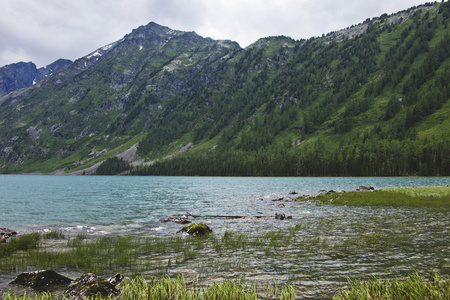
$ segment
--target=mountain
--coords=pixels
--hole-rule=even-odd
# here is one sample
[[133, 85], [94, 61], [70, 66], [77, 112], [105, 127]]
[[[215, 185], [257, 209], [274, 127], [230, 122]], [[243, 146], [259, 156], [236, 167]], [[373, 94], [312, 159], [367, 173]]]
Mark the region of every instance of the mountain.
[[63, 68], [72, 63], [72, 61], [63, 59], [60, 59], [56, 61], [45, 67], [38, 69], [34, 63], [30, 62], [26, 63], [22, 62], [17, 63], [8, 65], [0, 68], [0, 94], [2, 94], [28, 87], [40, 81], [46, 77], [49, 76]]
[[245, 49], [234, 42], [204, 38], [193, 32], [176, 31], [152, 22], [136, 29], [122, 39], [98, 49], [32, 86], [0, 96], [0, 173], [16, 173], [117, 174], [123, 171], [138, 175], [313, 176], [450, 175], [450, 90], [448, 86], [450, 75], [450, 32], [449, 28], [450, 4], [444, 2], [421, 5], [390, 15], [385, 14], [339, 31], [299, 41], [283, 36], [262, 38]]

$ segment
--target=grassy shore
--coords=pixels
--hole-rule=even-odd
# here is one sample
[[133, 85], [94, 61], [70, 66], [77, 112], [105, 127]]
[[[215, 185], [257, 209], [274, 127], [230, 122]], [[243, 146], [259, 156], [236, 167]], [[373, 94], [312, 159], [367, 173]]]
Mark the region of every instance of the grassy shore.
[[421, 300], [423, 299], [446, 300], [450, 299], [450, 281], [448, 277], [442, 277], [436, 274], [430, 279], [428, 280], [416, 274], [412, 274], [407, 280], [396, 280], [388, 281], [375, 278], [365, 281], [351, 281], [349, 289], [342, 290], [342, 291], [334, 296], [333, 300], [379, 299], [380, 300], [384, 299], [409, 300]]
[[[183, 276], [175, 278], [153, 278], [147, 282], [141, 275], [131, 279], [127, 279], [119, 285], [122, 291], [121, 295], [117, 299], [125, 300], [145, 299], [160, 300], [169, 300], [173, 299], [186, 300], [220, 300], [235, 299], [244, 300], [269, 299], [292, 300], [297, 298], [292, 285], [285, 285], [281, 287], [268, 285], [262, 292], [254, 285], [249, 286], [242, 283], [227, 281], [220, 283], [215, 283], [209, 288], [197, 288], [194, 281], [189, 288]], [[405, 280], [392, 280], [388, 281], [375, 278], [365, 281], [351, 281], [349, 288], [342, 290], [333, 296], [332, 300], [390, 299], [403, 300], [420, 300], [424, 299], [443, 300], [450, 300], [450, 281], [448, 277], [442, 277], [435, 273], [429, 281], [415, 273]], [[16, 296], [12, 291], [0, 293], [1, 299], [10, 300], [34, 300], [69, 299], [63, 296], [56, 297], [49, 293], [43, 293], [32, 295]], [[90, 299], [100, 300], [105, 298], [98, 296]], [[109, 297], [108, 299], [116, 299], [115, 297]]]
[[[118, 286], [123, 292], [117, 297], [111, 296], [107, 298], [97, 296], [89, 298], [97, 300], [106, 299], [135, 300], [140, 299], [163, 300], [170, 300], [174, 299], [181, 300], [204, 300], [208, 299], [213, 300], [238, 299], [243, 300], [268, 299], [293, 300], [296, 296], [292, 286], [286, 285], [280, 287], [268, 285], [264, 290], [260, 290], [254, 285], [246, 285], [242, 283], [227, 281], [220, 283], [215, 283], [211, 286], [207, 288], [196, 287], [195, 282], [187, 284], [183, 276], [179, 275], [176, 279], [167, 277], [161, 278], [153, 278], [149, 281], [145, 280], [142, 276], [138, 276], [132, 279], [127, 279]], [[33, 295], [16, 296], [12, 291], [0, 293], [0, 298], [6, 300], [47, 300], [60, 299], [60, 300], [71, 299], [63, 296], [56, 296], [46, 292]]]
[[402, 206], [421, 207], [444, 208], [450, 208], [450, 187], [419, 187], [417, 188], [392, 188], [372, 191], [336, 192], [321, 194], [315, 197], [301, 197], [297, 200], [317, 201], [328, 204], [339, 205], [381, 206]]

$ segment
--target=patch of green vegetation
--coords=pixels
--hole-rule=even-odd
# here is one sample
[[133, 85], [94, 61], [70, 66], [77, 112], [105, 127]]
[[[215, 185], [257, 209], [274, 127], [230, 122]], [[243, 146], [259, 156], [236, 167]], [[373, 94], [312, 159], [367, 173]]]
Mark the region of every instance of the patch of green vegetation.
[[[165, 278], [152, 278], [147, 282], [142, 276], [138, 276], [132, 279], [127, 279], [119, 285], [122, 292], [119, 297], [112, 297], [104, 298], [100, 296], [94, 298], [98, 300], [105, 299], [119, 299], [124, 300], [141, 299], [164, 300], [173, 299], [186, 300], [229, 299], [252, 300], [263, 298], [270, 299], [291, 300], [296, 299], [295, 291], [291, 285], [287, 285], [279, 287], [275, 285], [268, 285], [265, 290], [258, 290], [255, 285], [246, 285], [245, 283], [228, 281], [218, 282], [209, 287], [196, 287], [196, 282], [195, 280], [190, 288], [181, 274], [175, 278], [163, 277]], [[59, 299], [64, 300], [69, 299], [64, 296], [53, 295], [50, 293], [42, 293], [32, 296], [26, 294], [23, 296], [16, 296], [12, 291], [0, 293], [1, 298], [7, 300], [46, 300]]]
[[376, 206], [402, 206], [421, 207], [444, 208], [450, 208], [450, 187], [422, 187], [420, 188], [394, 188], [371, 191], [360, 191], [331, 193], [321, 194], [312, 198], [299, 198], [299, 200], [312, 200], [319, 201], [324, 204], [343, 205]]
[[383, 280], [375, 278], [365, 281], [350, 281], [350, 287], [347, 289], [343, 289], [331, 299], [335, 300], [368, 299], [381, 299], [412, 300], [432, 299], [437, 300], [444, 300], [449, 299], [450, 291], [450, 278], [447, 276], [441, 276], [437, 273], [429, 280], [416, 274], [414, 274], [405, 280]]
[[4, 244], [0, 244], [0, 257], [5, 258], [10, 256], [18, 251], [24, 251], [38, 248], [40, 239], [40, 235], [36, 233], [25, 235], [18, 237], [12, 237], [8, 242]]
[[120, 159], [116, 157], [112, 157], [110, 158], [109, 158], [100, 165], [97, 169], [95, 174], [98, 175], [116, 175], [130, 170], [132, 168], [131, 167], [128, 162], [124, 161], [122, 158]]
[[42, 238], [45, 239], [64, 239], [65, 237], [64, 233], [63, 233], [59, 231], [53, 231], [49, 232], [42, 234]]

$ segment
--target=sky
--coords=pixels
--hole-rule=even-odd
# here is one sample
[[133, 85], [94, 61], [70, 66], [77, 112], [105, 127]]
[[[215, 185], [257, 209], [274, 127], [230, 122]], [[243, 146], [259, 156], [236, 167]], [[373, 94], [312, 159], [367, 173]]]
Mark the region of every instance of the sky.
[[289, 36], [295, 39], [306, 39], [342, 29], [362, 22], [368, 18], [378, 17], [384, 13], [391, 14], [429, 1], [419, 0], [242, 0], [0, 0], [0, 67], [6, 65], [22, 61], [32, 61], [39, 67], [45, 66], [60, 58], [75, 60], [84, 56], [103, 46], [118, 40], [135, 29], [152, 21], [175, 30], [193, 31], [204, 37], [237, 41], [241, 47], [245, 47], [263, 37], [281, 35]]

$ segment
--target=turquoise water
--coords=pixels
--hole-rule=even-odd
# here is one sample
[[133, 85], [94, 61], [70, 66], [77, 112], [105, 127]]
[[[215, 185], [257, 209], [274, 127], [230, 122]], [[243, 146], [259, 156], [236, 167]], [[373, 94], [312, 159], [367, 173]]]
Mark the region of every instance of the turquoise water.
[[[222, 177], [148, 177], [82, 176], [7, 175], [0, 175], [0, 227], [8, 227], [18, 230], [62, 230], [76, 232], [81, 231], [96, 234], [145, 233], [171, 234], [180, 225], [163, 224], [158, 221], [165, 215], [179, 214], [264, 215], [271, 215], [278, 211], [288, 214], [300, 215], [309, 214], [326, 214], [330, 208], [304, 209], [293, 204], [282, 207], [270, 199], [286, 196], [290, 191], [296, 191], [300, 194], [314, 194], [321, 190], [354, 190], [360, 185], [373, 186], [377, 188], [425, 186], [440, 186], [450, 184], [450, 177], [376, 178], [250, 178]], [[234, 229], [241, 221], [243, 227], [249, 227], [248, 220], [215, 220], [223, 230]]]

